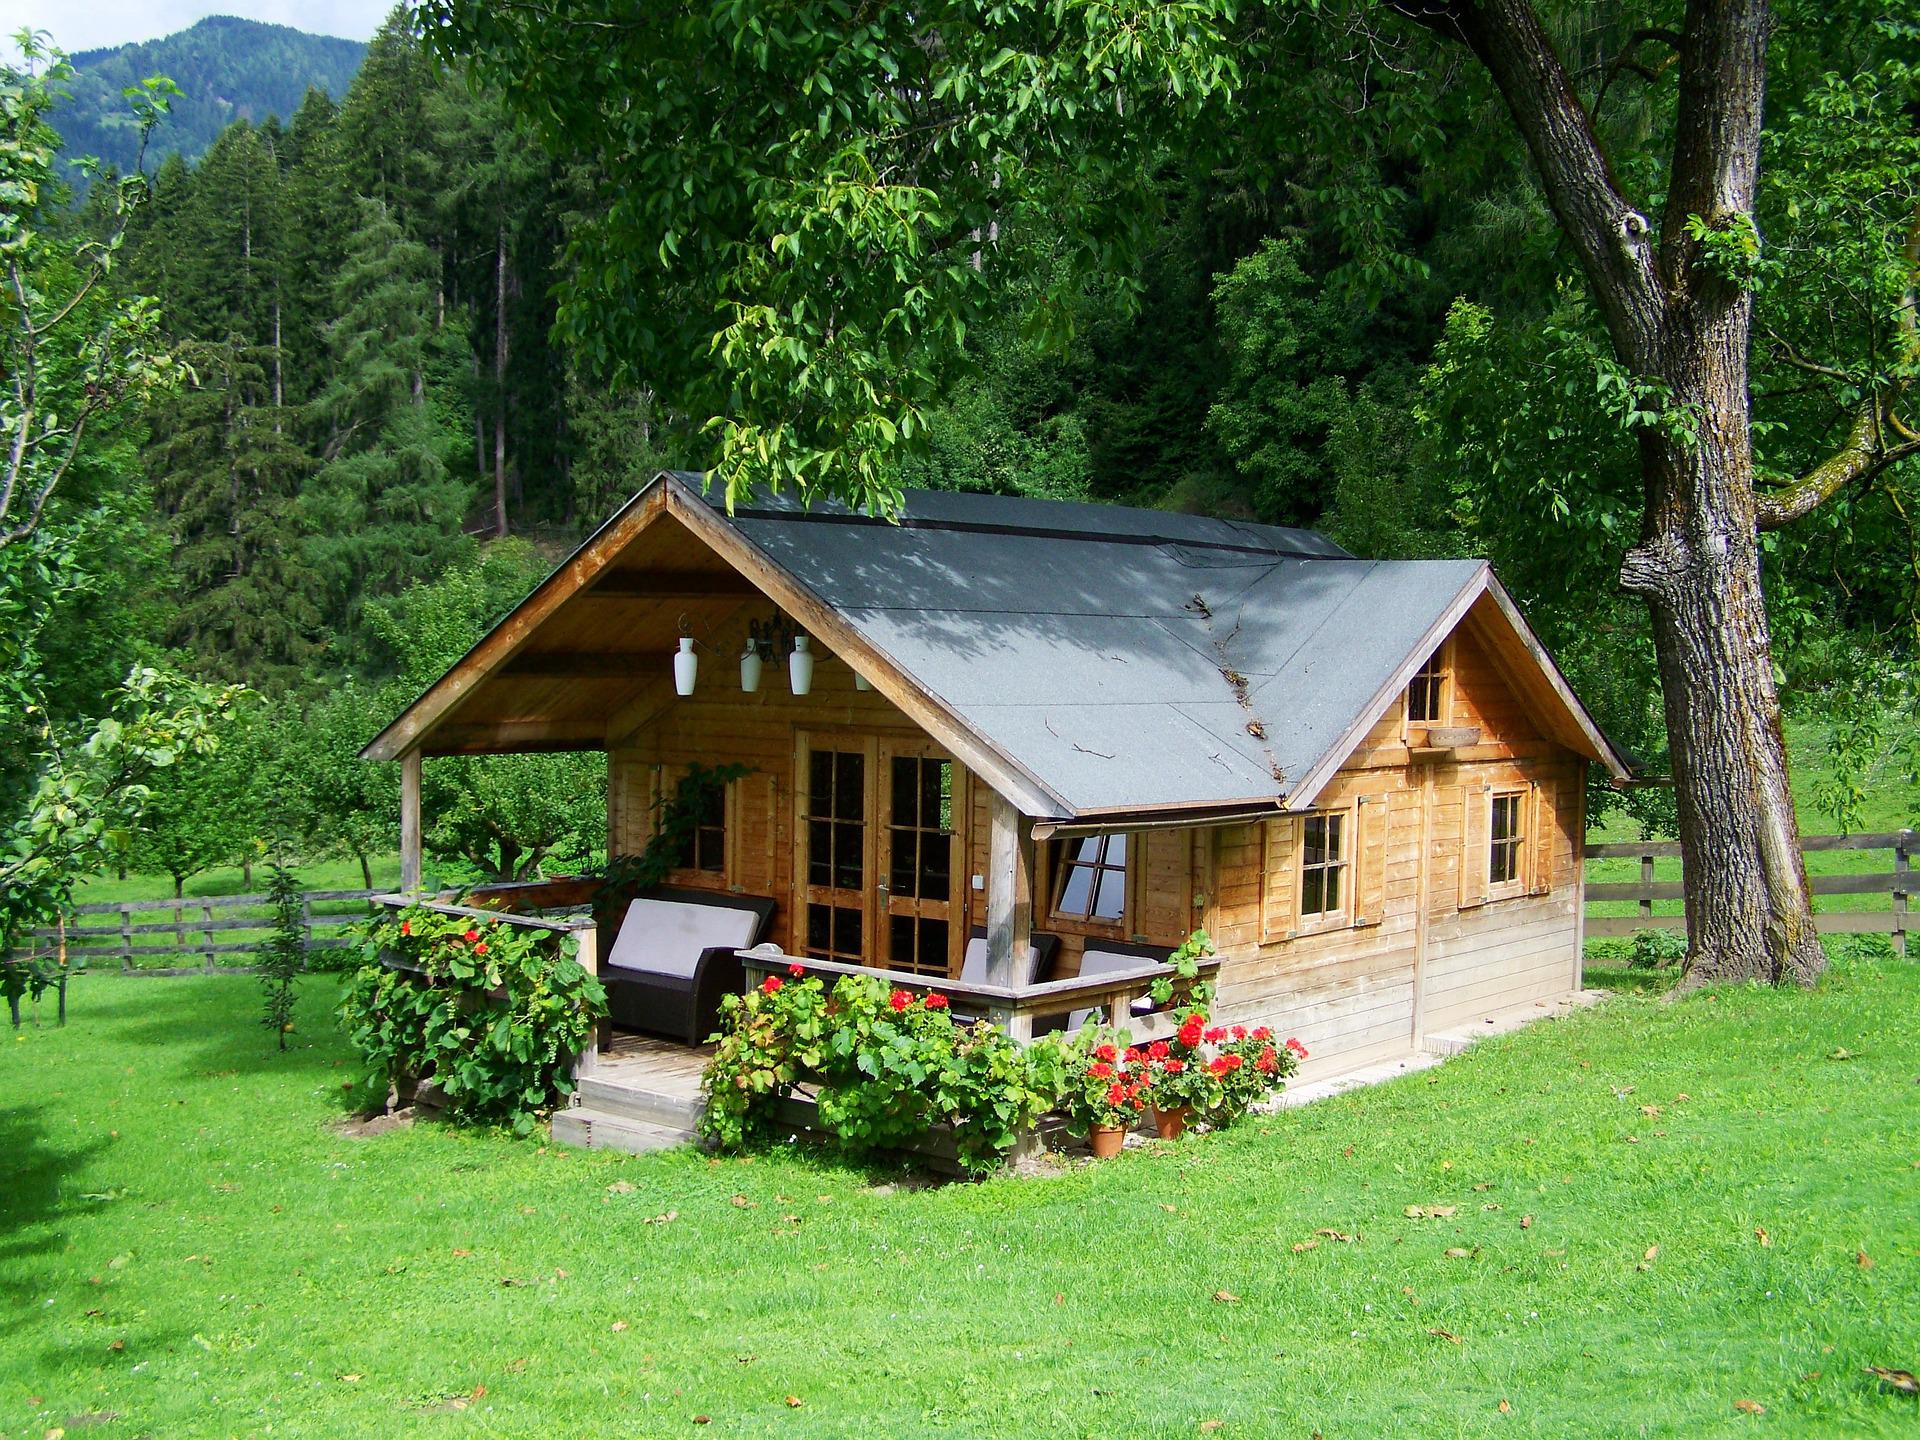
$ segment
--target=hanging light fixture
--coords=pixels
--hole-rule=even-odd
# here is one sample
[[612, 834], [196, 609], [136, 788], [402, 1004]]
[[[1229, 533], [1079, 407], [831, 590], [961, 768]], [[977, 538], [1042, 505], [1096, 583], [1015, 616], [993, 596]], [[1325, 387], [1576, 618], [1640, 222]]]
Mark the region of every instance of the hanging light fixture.
[[673, 658], [673, 664], [676, 692], [681, 697], [691, 696], [694, 692], [698, 666], [698, 658], [694, 651], [694, 641], [691, 636], [683, 634], [679, 639], [678, 650]]
[[796, 697], [803, 697], [809, 694], [813, 677], [815, 660], [810, 650], [810, 638], [804, 634], [796, 634], [793, 641], [793, 648], [789, 658], [789, 667], [791, 690]]
[[758, 691], [762, 676], [763, 665], [759, 641], [756, 637], [746, 640], [740, 659], [740, 685], [743, 693], [752, 694]]

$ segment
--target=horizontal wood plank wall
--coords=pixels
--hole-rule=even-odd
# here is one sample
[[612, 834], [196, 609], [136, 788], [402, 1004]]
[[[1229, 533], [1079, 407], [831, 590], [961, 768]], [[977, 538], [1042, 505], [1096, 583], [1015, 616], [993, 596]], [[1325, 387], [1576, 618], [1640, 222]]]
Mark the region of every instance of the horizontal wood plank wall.
[[[851, 744], [872, 736], [921, 738], [921, 732], [878, 692], [858, 690], [847, 664], [815, 641], [815, 674], [807, 697], [792, 696], [785, 656], [766, 660], [758, 692], [748, 695], [739, 690], [739, 660], [749, 620], [770, 618], [770, 605], [751, 605], [712, 635], [701, 635], [700, 663], [695, 695], [675, 697], [667, 679], [661, 695], [632, 708], [640, 723], [611, 749], [609, 757], [614, 839], [620, 853], [639, 854], [649, 839], [659, 786], [672, 784], [685, 765], [745, 764], [752, 772], [732, 785], [729, 799], [728, 872], [724, 878], [675, 875], [675, 883], [705, 884], [774, 899], [777, 907], [770, 939], [791, 951], [802, 937], [795, 933], [792, 901], [797, 837], [793, 825], [796, 735], [806, 730], [822, 745], [843, 734]], [[956, 805], [956, 857], [968, 854], [967, 807]]]
[[[1299, 927], [1297, 818], [1203, 831], [1211, 882], [1205, 919], [1223, 956], [1217, 1009], [1224, 1019], [1269, 1024], [1302, 1040], [1312, 1053], [1309, 1072], [1331, 1073], [1407, 1053], [1415, 1041], [1415, 964], [1422, 867], [1427, 867], [1428, 943], [1418, 998], [1422, 1034], [1452, 1028], [1495, 1011], [1569, 993], [1576, 982], [1579, 938], [1578, 842], [1586, 763], [1539, 733], [1469, 619], [1454, 636], [1447, 725], [1479, 727], [1481, 739], [1441, 762], [1413, 758], [1402, 702], [1393, 705], [1327, 789], [1317, 808], [1343, 809], [1364, 817], [1373, 805], [1384, 805], [1386, 819], [1358, 819], [1357, 874], [1366, 919], [1378, 904], [1378, 923], [1317, 930]], [[1530, 796], [1526, 882], [1515, 892], [1462, 908], [1462, 863], [1485, 865], [1484, 855], [1466, 856], [1464, 837], [1493, 789], [1525, 789]], [[1422, 809], [1431, 804], [1424, 854]]]

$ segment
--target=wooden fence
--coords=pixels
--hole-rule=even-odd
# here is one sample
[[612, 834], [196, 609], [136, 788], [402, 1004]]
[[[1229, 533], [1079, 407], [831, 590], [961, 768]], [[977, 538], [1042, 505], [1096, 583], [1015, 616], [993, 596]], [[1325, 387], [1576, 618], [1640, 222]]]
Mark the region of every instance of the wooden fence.
[[[1913, 885], [1911, 862], [1918, 837], [1912, 829], [1894, 832], [1843, 836], [1802, 836], [1801, 849], [1809, 855], [1825, 852], [1891, 852], [1891, 868], [1833, 873], [1809, 873], [1810, 888], [1815, 896], [1888, 895], [1891, 904], [1884, 910], [1816, 910], [1815, 921], [1820, 933], [1878, 933], [1891, 935], [1897, 951], [1905, 954], [1909, 898]], [[1589, 938], [1627, 935], [1642, 928], [1683, 929], [1684, 916], [1655, 914], [1653, 902], [1683, 899], [1684, 889], [1681, 879], [1656, 879], [1657, 861], [1680, 856], [1678, 842], [1624, 842], [1587, 845], [1584, 852], [1588, 859], [1638, 859], [1640, 876], [1632, 882], [1589, 882], [1585, 890], [1587, 902], [1628, 901], [1637, 903], [1637, 915], [1587, 915], [1584, 930]]]
[[[64, 953], [69, 969], [113, 969], [147, 975], [210, 973], [222, 968], [243, 968], [272, 930], [271, 898], [263, 894], [80, 904], [64, 926], [34, 930], [32, 955], [47, 959]], [[376, 890], [321, 890], [301, 894], [303, 935], [309, 952], [344, 947], [353, 942], [344, 929], [370, 914], [369, 899], [384, 892]], [[221, 956], [244, 956], [249, 959], [223, 963]]]

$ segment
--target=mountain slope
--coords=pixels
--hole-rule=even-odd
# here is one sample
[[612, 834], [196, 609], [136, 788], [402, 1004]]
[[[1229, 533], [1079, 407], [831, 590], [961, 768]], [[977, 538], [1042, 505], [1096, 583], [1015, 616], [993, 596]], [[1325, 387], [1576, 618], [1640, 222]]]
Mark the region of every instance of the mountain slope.
[[339, 98], [356, 73], [365, 51], [364, 42], [309, 34], [289, 27], [226, 16], [212, 16], [164, 39], [75, 53], [71, 98], [58, 105], [52, 117], [70, 156], [94, 155], [124, 172], [134, 161], [138, 138], [122, 89], [156, 74], [170, 77], [182, 92], [149, 144], [147, 167], [172, 150], [195, 160], [227, 124], [239, 118], [259, 122], [274, 114], [289, 119], [310, 86]]

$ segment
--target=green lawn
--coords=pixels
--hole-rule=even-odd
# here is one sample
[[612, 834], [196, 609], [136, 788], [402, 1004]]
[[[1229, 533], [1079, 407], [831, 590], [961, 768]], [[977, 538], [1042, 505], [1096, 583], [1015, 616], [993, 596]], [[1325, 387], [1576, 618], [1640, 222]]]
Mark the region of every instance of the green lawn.
[[[631, 1159], [431, 1126], [355, 1140], [329, 1128], [353, 1102], [325, 979], [306, 984], [298, 1049], [280, 1056], [255, 1022], [257, 989], [248, 979], [80, 980], [69, 1025], [0, 1042], [0, 1433], [9, 1436], [466, 1436], [857, 1435], [1226, 1436], [1915, 1435], [1916, 1401], [1881, 1391], [1862, 1366], [1920, 1367], [1920, 964], [1850, 961], [1810, 995], [1727, 990], [1668, 1004], [1634, 995], [1482, 1046], [1432, 1073], [1055, 1178], [916, 1189], [798, 1154], [720, 1161], [689, 1150]], [[1444, 1218], [1407, 1218], [1414, 1205], [1455, 1207]]]

